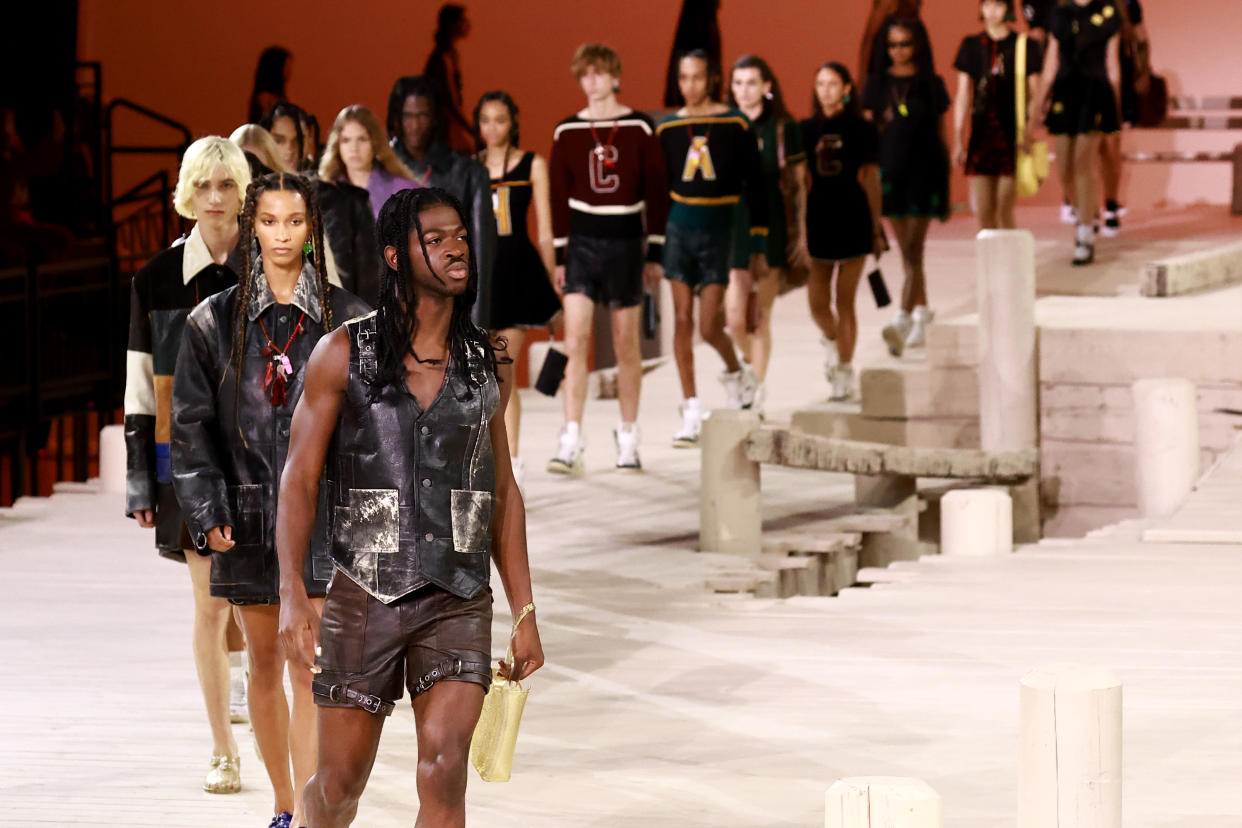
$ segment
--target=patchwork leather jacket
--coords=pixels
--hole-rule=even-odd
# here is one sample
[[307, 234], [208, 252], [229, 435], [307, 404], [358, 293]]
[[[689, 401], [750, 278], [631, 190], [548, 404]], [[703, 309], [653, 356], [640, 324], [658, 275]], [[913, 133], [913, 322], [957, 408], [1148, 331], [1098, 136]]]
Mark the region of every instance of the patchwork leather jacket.
[[[253, 270], [242, 374], [239, 379], [230, 359], [237, 287], [226, 290], [200, 303], [189, 316], [178, 356], [172, 395], [172, 475], [190, 537], [198, 550], [207, 552], [207, 533], [217, 526], [232, 526], [235, 545], [229, 552], [212, 552], [211, 593], [241, 603], [273, 602], [278, 598], [279, 578], [275, 540], [275, 523], [280, 477], [287, 455], [292, 415], [303, 390], [305, 365], [316, 343], [324, 334], [323, 313], [314, 284], [314, 270], [306, 264], [289, 305], [278, 305], [257, 262]], [[313, 537], [304, 577], [309, 595], [324, 595], [332, 567], [326, 551], [326, 528], [321, 517]], [[329, 287], [329, 299], [337, 326], [369, 309], [345, 289]], [[294, 373], [286, 379], [284, 402], [274, 405], [265, 378], [279, 369], [279, 354], [271, 353], [270, 341], [283, 350]], [[303, 332], [294, 335], [300, 318]]]
[[338, 568], [379, 601], [390, 603], [431, 582], [462, 598], [474, 597], [489, 583], [495, 470], [488, 422], [499, 406], [499, 385], [484, 352], [472, 353], [464, 370], [450, 362], [440, 392], [424, 412], [406, 387], [389, 387], [376, 395], [368, 382], [377, 372], [376, 314], [372, 313], [347, 325], [351, 345], [348, 387], [326, 468], [332, 558]]

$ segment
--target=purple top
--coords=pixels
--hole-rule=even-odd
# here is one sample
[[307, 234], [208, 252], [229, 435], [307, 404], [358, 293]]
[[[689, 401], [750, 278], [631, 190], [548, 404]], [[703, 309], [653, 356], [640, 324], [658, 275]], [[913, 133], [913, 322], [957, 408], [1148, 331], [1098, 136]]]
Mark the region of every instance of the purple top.
[[[382, 166], [377, 164], [373, 169], [366, 187], [369, 193], [371, 206], [376, 220], [384, 203], [394, 194], [399, 191], [422, 186], [418, 182], [399, 176], [395, 175]], [[342, 180], [349, 180], [343, 176]]]

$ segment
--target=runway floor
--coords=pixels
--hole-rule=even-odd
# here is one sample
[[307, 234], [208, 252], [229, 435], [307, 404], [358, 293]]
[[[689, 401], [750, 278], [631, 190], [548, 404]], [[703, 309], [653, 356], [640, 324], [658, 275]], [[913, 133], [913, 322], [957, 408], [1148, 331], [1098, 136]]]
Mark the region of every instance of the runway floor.
[[[559, 402], [523, 391], [531, 559], [547, 666], [533, 678], [512, 782], [493, 786], [472, 775], [467, 798], [471, 826], [822, 826], [824, 790], [839, 776], [890, 775], [922, 777], [943, 796], [946, 827], [993, 828], [1015, 824], [1018, 748], [1018, 681], [1029, 668], [1056, 660], [1110, 667], [1124, 679], [1124, 824], [1129, 828], [1234, 828], [1242, 822], [1242, 544], [1143, 543], [1143, 524], [1127, 524], [1079, 541], [1048, 541], [995, 561], [933, 558], [902, 566], [896, 583], [846, 590], [840, 597], [773, 600], [711, 594], [703, 582], [736, 561], [697, 552], [698, 452], [668, 447], [676, 422], [676, 374], [670, 362], [649, 374], [644, 386], [642, 476], [611, 471], [615, 402], [591, 401], [586, 419], [588, 475], [580, 480], [555, 479], [542, 471], [560, 425]], [[121, 516], [120, 498], [72, 484], [53, 497], [0, 511], [0, 560], [4, 568], [0, 621], [0, 825], [263, 826], [270, 819], [271, 792], [244, 725], [239, 725], [244, 791], [213, 797], [200, 791], [210, 745], [190, 653], [190, 591], [185, 568], [156, 557], [149, 535]], [[778, 301], [769, 410], [773, 421], [824, 395], [820, 347], [800, 291]], [[356, 826], [413, 825], [415, 745], [412, 716], [406, 704], [390, 719]], [[764, 519], [786, 524], [853, 497], [850, 477], [764, 468]], [[931, 231], [932, 284], [944, 313], [971, 306], [974, 277], [964, 219]], [[1220, 473], [1213, 525], [1242, 531], [1242, 459]], [[1078, 278], [1100, 280], [1091, 292], [1114, 293], [1146, 253], [1138, 240], [1113, 264]], [[1039, 248], [1042, 293], [1075, 276], [1051, 262], [1069, 257], [1067, 231]], [[860, 366], [879, 359], [878, 326], [885, 318], [860, 296], [863, 332]], [[698, 375], [708, 407], [721, 403], [715, 355], [700, 347]], [[499, 600], [494, 649], [501, 648], [510, 621]], [[898, 265], [891, 253], [885, 263], [895, 283]]]

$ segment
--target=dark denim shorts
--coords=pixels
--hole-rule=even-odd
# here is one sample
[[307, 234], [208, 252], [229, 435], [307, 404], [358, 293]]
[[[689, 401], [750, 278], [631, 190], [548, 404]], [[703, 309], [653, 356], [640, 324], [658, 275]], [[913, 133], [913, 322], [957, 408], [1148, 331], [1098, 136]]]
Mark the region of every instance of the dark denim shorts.
[[666, 238], [663, 250], [664, 265], [666, 278], [685, 283], [697, 292], [705, 285], [717, 284], [724, 286], [728, 285], [733, 243], [732, 227], [710, 228], [686, 227], [669, 222], [666, 229]]

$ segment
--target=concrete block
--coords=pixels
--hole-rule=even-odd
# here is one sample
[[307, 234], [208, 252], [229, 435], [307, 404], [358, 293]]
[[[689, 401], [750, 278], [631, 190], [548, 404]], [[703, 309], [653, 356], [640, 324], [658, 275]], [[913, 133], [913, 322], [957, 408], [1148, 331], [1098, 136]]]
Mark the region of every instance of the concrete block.
[[934, 368], [977, 368], [979, 363], [978, 356], [978, 344], [979, 336], [977, 315], [973, 314], [939, 321], [928, 329], [926, 345], [927, 363]]
[[1011, 554], [1013, 550], [1013, 508], [1009, 495], [1003, 490], [982, 488], [978, 489], [960, 489], [948, 492], [941, 500], [941, 536], [940, 551], [942, 555], [964, 557], [988, 557]]
[[1173, 514], [1189, 494], [1200, 474], [1200, 449], [1195, 387], [1188, 379], [1170, 378], [1140, 380], [1133, 384], [1135, 426], [1135, 470], [1139, 510], [1146, 517], [1166, 517]]
[[[1134, 417], [1133, 396], [1129, 385], [1042, 384], [1041, 389], [1041, 435], [1044, 440], [1056, 440], [1131, 444], [1134, 440]], [[1242, 423], [1242, 417], [1221, 410], [1242, 411], [1242, 387], [1238, 386], [1200, 387], [1196, 395], [1201, 446], [1216, 451], [1226, 450], [1232, 445]]]
[[1063, 504], [1105, 506], [1134, 506], [1137, 502], [1137, 491], [1134, 478], [1134, 446], [1057, 441], [1045, 441], [1041, 446], [1041, 485], [1044, 503], [1053, 506]]
[[1122, 778], [1122, 683], [1111, 671], [1080, 665], [1053, 665], [1030, 671], [1020, 682], [1020, 704], [1021, 714], [1018, 813], [1018, 828], [1056, 828], [1063, 825], [1078, 828], [1121, 828]]
[[1242, 242], [1193, 253], [1170, 257], [1143, 265], [1140, 284], [1140, 294], [1149, 297], [1165, 297], [1176, 296], [1242, 282]]
[[931, 786], [919, 779], [892, 777], [853, 777], [836, 780], [825, 794], [825, 828], [941, 828], [943, 821], [941, 798]]
[[1044, 327], [1040, 330], [1039, 375], [1042, 382], [1049, 384], [1129, 384], [1139, 379], [1180, 376], [1199, 384], [1216, 386], [1242, 383], [1242, 328], [1235, 330], [1213, 329], [1206, 325], [1201, 329], [1143, 327], [1136, 323], [1135, 329], [1103, 329]]
[[748, 458], [746, 448], [751, 432], [759, 427], [758, 415], [754, 412], [719, 409], [711, 411], [704, 419], [701, 436], [700, 550], [704, 551], [757, 556], [759, 551], [762, 519], [760, 496], [760, 465]]
[[991, 450], [1010, 450], [1031, 448], [1038, 444], [1037, 330], [1035, 320], [1035, 272], [1033, 235], [1026, 230], [982, 230], [977, 237], [977, 292], [980, 324], [978, 338], [981, 447]]
[[825, 437], [880, 443], [898, 446], [916, 446], [926, 448], [969, 449], [979, 447], [979, 429], [977, 416], [953, 418], [903, 419], [886, 419], [865, 417], [855, 411], [844, 411], [829, 404], [796, 411], [791, 418], [791, 426], [794, 430]]
[[860, 380], [863, 418], [977, 418], [979, 410], [979, 389], [977, 372], [970, 368], [931, 368], [925, 365], [903, 365], [862, 370]]

